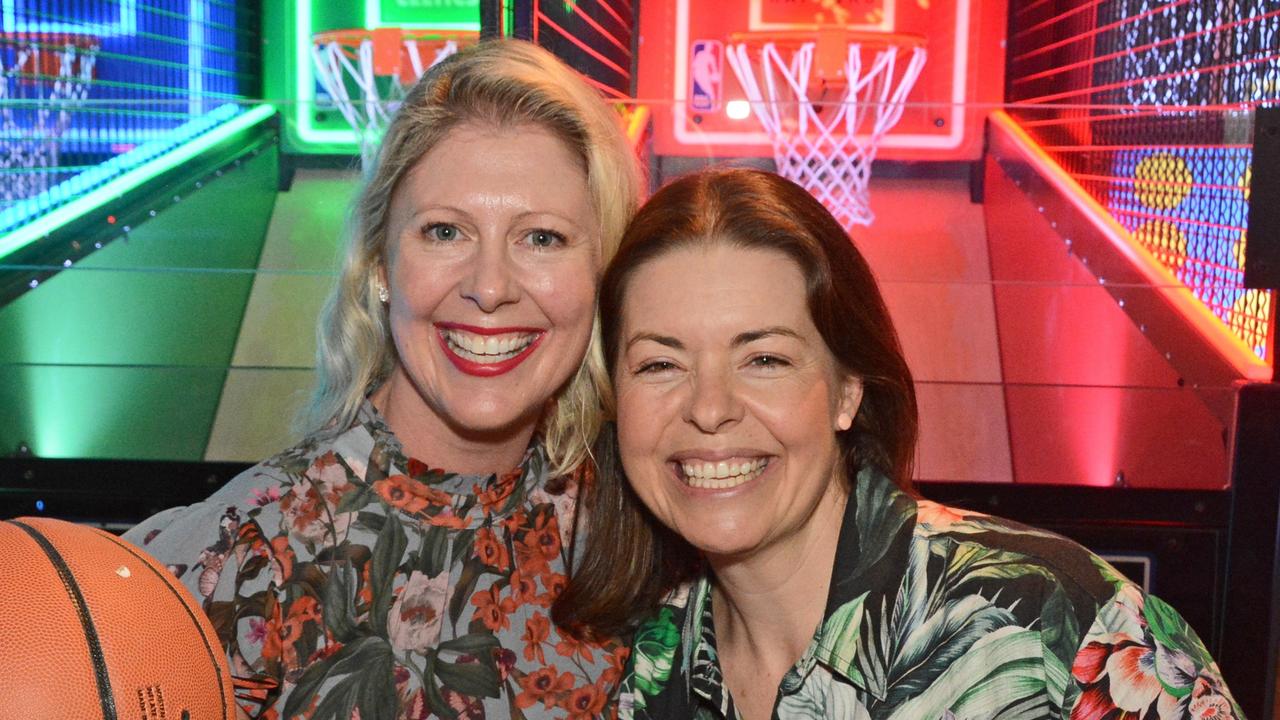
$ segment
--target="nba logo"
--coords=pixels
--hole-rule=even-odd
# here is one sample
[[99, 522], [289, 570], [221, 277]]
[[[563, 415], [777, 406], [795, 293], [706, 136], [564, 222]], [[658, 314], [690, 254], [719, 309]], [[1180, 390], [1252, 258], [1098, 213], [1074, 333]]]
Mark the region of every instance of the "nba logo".
[[722, 77], [723, 43], [717, 40], [697, 40], [691, 44], [690, 61], [690, 106], [694, 111], [713, 112], [719, 109], [722, 89]]

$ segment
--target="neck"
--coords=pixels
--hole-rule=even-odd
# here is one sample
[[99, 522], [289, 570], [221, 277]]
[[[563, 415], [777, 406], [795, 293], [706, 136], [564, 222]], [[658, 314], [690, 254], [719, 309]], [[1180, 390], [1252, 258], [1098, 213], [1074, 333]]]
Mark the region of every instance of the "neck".
[[833, 482], [809, 521], [794, 535], [770, 547], [746, 556], [727, 558], [707, 557], [714, 576], [713, 611], [718, 645], [723, 656], [751, 657], [763, 665], [778, 669], [779, 676], [802, 656], [823, 618], [848, 493], [840, 482]]
[[520, 463], [536, 429], [537, 418], [519, 421], [510, 427], [487, 431], [470, 432], [452, 425], [424, 401], [410, 380], [398, 369], [369, 398], [403, 446], [407, 455], [427, 463], [432, 467], [460, 474], [491, 474], [507, 472]]

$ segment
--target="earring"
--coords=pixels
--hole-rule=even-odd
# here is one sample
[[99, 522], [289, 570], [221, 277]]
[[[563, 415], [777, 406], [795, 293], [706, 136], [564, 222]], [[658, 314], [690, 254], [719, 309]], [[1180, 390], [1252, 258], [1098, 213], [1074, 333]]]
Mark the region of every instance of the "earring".
[[389, 292], [386, 286], [379, 282], [377, 286], [378, 297], [381, 302], [385, 304], [389, 302]]
[[846, 431], [850, 429], [853, 423], [853, 417], [848, 413], [842, 413], [837, 416], [836, 424], [839, 431]]

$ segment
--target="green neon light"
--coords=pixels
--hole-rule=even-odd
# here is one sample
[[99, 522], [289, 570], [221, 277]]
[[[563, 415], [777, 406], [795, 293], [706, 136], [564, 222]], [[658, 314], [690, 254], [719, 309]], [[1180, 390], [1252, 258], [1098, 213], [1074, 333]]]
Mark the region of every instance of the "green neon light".
[[[391, 26], [412, 29], [457, 30], [480, 31], [480, 23], [478, 19], [466, 21], [425, 21], [417, 22], [392, 19], [385, 21], [382, 16], [382, 4], [388, 0], [365, 0], [365, 29], [371, 29]], [[428, 9], [431, 3], [425, 2], [418, 4], [423, 10]], [[442, 5], [446, 3], [436, 3]]]
[[[321, 129], [314, 126], [315, 90], [316, 82], [311, 54], [313, 38], [312, 15], [313, 0], [295, 0], [295, 65], [296, 87], [295, 124], [298, 138], [307, 143], [347, 145], [353, 153], [358, 149], [359, 138], [353, 129]], [[458, 30], [480, 31], [479, 18], [472, 22], [397, 22], [390, 24], [382, 22], [381, 0], [364, 0], [365, 30], [391, 26], [415, 29]]]
[[179, 146], [172, 151], [139, 165], [100, 187], [22, 226], [0, 240], [0, 257], [6, 256], [55, 231], [59, 228], [117, 199], [121, 195], [190, 160], [212, 146], [243, 130], [262, 122], [275, 114], [276, 108], [268, 103], [256, 107]]
[[325, 143], [350, 145], [354, 149], [358, 140], [354, 130], [325, 130], [316, 128], [313, 124], [312, 112], [315, 105], [315, 79], [311, 56], [312, 40], [312, 0], [296, 0], [295, 43], [295, 74], [297, 79], [296, 94], [298, 101], [295, 106], [295, 121], [298, 137], [306, 143]]

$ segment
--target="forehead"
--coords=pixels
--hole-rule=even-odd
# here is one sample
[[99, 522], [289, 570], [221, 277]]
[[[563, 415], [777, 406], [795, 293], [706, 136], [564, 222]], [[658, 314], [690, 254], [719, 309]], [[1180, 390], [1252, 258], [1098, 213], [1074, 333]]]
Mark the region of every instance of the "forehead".
[[623, 299], [624, 323], [627, 332], [648, 331], [685, 334], [697, 337], [724, 338], [748, 330], [782, 324], [804, 334], [818, 335], [808, 312], [805, 279], [798, 265], [786, 255], [774, 250], [738, 247], [728, 243], [714, 243], [708, 246], [678, 248], [648, 262], [637, 269], [627, 285]]
[[502, 127], [491, 123], [467, 122], [452, 129], [426, 153], [412, 164], [396, 188], [393, 203], [426, 197], [445, 203], [467, 200], [508, 206], [514, 201], [538, 206], [530, 209], [577, 216], [591, 213], [586, 174], [582, 159], [558, 136], [540, 125], [524, 124]]

